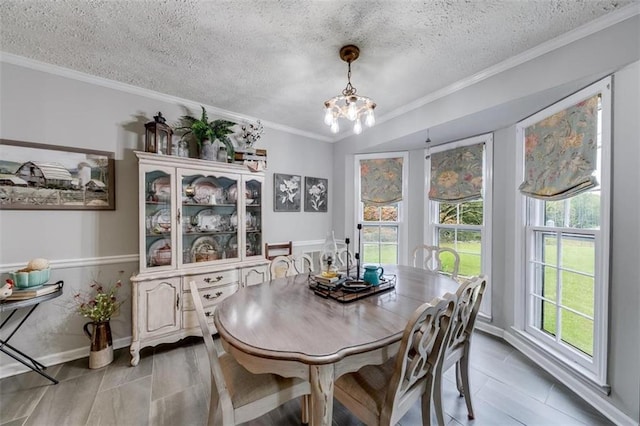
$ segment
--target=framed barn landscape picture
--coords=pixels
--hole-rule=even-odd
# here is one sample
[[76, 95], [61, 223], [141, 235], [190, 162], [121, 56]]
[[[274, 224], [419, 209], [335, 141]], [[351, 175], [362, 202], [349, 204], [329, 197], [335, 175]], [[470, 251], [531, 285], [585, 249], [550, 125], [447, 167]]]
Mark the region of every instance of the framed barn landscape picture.
[[327, 212], [328, 204], [328, 179], [311, 177], [305, 177], [305, 188], [304, 211], [307, 212]]
[[296, 175], [282, 174], [274, 173], [274, 212], [299, 212], [301, 209], [301, 176]]
[[4, 139], [0, 139], [0, 209], [33, 210], [115, 210], [115, 170], [113, 153], [100, 151], [63, 147]]

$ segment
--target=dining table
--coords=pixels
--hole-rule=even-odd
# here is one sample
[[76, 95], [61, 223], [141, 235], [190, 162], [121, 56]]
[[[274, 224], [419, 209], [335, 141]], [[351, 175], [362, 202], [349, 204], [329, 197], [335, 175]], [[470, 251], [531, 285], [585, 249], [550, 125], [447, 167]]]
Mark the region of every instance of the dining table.
[[384, 265], [384, 276], [396, 283], [394, 288], [346, 303], [316, 294], [311, 287], [310, 273], [274, 279], [260, 284], [243, 288], [217, 305], [214, 315], [214, 323], [224, 348], [245, 368], [254, 374], [272, 373], [287, 377], [298, 377], [309, 381], [311, 386], [309, 421], [312, 426], [332, 424], [334, 381], [344, 374], [357, 371], [364, 366], [382, 364], [397, 353], [404, 330], [412, 313], [421, 305], [447, 293], [455, 293], [460, 285], [448, 276], [418, 268], [400, 265]]

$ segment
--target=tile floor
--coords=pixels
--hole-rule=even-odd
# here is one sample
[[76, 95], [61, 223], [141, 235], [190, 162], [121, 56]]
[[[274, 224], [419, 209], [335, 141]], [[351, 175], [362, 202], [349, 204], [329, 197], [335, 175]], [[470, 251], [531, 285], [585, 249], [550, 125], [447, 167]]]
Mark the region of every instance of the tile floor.
[[[202, 425], [206, 423], [208, 399], [208, 360], [201, 339], [191, 337], [177, 345], [165, 345], [155, 348], [144, 348], [139, 366], [129, 367], [130, 358], [127, 349], [116, 350], [113, 364], [98, 370], [89, 370], [86, 358], [47, 368], [48, 372], [61, 382], [55, 386], [35, 373], [29, 372], [0, 380], [0, 426], [109, 425], [131, 426], [152, 425]], [[471, 368], [471, 383], [476, 420], [467, 420], [466, 407], [463, 398], [459, 398], [455, 387], [453, 367], [445, 375], [443, 392], [447, 425], [612, 425], [610, 422], [569, 390], [501, 340], [476, 331], [472, 347]], [[294, 400], [258, 419], [245, 424], [253, 426], [273, 426], [296, 425], [300, 423], [300, 401]], [[346, 426], [362, 424], [343, 407], [335, 401], [333, 425]], [[420, 407], [417, 403], [400, 421], [401, 426], [421, 425]]]

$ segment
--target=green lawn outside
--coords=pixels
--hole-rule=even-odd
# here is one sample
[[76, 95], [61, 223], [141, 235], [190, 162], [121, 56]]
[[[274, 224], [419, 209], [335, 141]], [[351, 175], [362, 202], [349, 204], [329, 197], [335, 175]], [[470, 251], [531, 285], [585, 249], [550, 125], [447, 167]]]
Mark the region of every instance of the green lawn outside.
[[[440, 247], [448, 247], [457, 251], [460, 258], [459, 275], [467, 277], [481, 275], [481, 246], [480, 242], [461, 242], [459, 240], [456, 248], [453, 243], [442, 243]], [[446, 272], [451, 272], [453, 268], [454, 258], [445, 252], [442, 257], [442, 269]]]
[[[589, 277], [562, 270], [562, 296], [559, 301], [562, 304], [586, 315], [593, 316], [594, 310], [594, 279]], [[573, 346], [590, 355], [593, 355], [593, 321], [585, 318], [563, 309], [561, 313], [562, 317], [562, 339]], [[564, 267], [593, 274], [594, 268], [594, 245], [579, 241], [563, 240], [562, 263]], [[544, 296], [554, 301], [558, 301], [556, 272], [556, 267], [546, 266], [544, 270], [545, 281]], [[556, 336], [556, 305], [544, 302], [543, 307], [543, 330]], [[557, 249], [555, 244], [545, 245], [545, 260], [556, 263]]]
[[378, 245], [370, 245], [365, 243], [364, 246], [363, 263], [372, 264], [398, 264], [397, 255], [397, 246], [393, 245], [382, 245], [380, 251], [380, 255], [378, 254]]
[[[569, 272], [562, 271], [563, 293], [560, 302], [577, 311], [593, 317], [594, 283], [593, 278]], [[562, 316], [562, 339], [569, 344], [590, 355], [593, 355], [593, 322], [564, 309], [560, 312]], [[594, 266], [594, 245], [587, 242], [581, 241], [563, 240], [562, 264], [568, 268], [593, 274]], [[450, 243], [445, 243], [441, 246], [457, 249], [460, 256], [460, 264], [459, 275], [466, 276], [478, 275], [481, 270], [480, 242], [458, 242], [457, 247]], [[364, 245], [364, 263], [371, 263], [392, 264], [397, 263], [396, 246], [382, 246], [380, 259], [377, 245]], [[542, 329], [556, 336], [556, 305], [544, 301], [543, 305]], [[544, 268], [545, 280], [544, 296], [549, 299], [557, 301], [556, 267], [548, 266]], [[548, 244], [545, 248], [545, 260], [549, 263], [556, 264], [557, 247], [553, 244]], [[452, 271], [453, 258], [444, 256], [442, 260], [444, 271]], [[555, 240], [548, 240], [549, 243], [555, 243]]]

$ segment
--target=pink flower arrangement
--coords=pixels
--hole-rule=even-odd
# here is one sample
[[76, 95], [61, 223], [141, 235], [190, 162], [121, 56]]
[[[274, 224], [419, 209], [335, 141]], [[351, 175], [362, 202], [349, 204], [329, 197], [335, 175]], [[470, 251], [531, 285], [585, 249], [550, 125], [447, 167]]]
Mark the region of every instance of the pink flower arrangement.
[[74, 295], [74, 300], [77, 305], [77, 312], [84, 317], [91, 319], [94, 322], [102, 322], [107, 321], [118, 313], [119, 308], [124, 301], [117, 299], [117, 293], [122, 284], [120, 280], [106, 289], [99, 281], [93, 280], [90, 287], [93, 289], [93, 294], [84, 294], [78, 293]]

